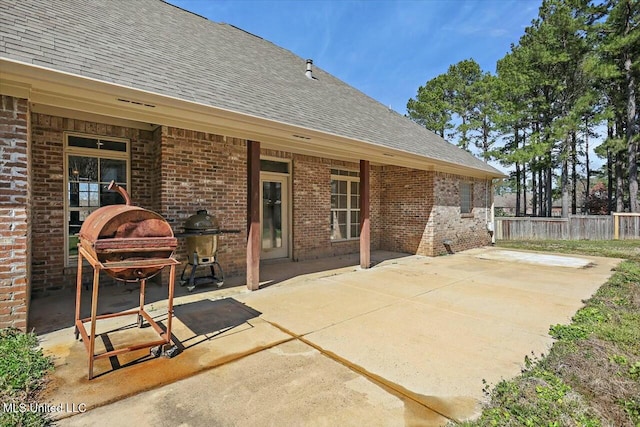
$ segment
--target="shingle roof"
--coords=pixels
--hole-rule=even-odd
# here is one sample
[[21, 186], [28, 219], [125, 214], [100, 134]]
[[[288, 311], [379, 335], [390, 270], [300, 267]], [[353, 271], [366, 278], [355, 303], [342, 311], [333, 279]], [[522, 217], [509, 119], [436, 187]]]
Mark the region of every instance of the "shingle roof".
[[52, 69], [238, 112], [346, 137], [480, 170], [496, 176], [501, 175], [497, 170], [336, 78], [314, 65], [314, 81], [304, 75], [306, 61], [287, 50], [231, 25], [213, 22], [159, 0], [120, 0], [98, 1], [76, 0], [0, 0], [0, 56]]

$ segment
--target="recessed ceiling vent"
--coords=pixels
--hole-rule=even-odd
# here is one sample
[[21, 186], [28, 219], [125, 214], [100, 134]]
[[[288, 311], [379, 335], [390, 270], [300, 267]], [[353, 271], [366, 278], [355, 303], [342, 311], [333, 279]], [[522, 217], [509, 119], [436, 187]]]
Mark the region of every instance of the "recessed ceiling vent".
[[131, 100], [119, 98], [118, 97], [117, 101], [146, 107], [151, 108], [156, 108], [156, 106], [155, 105], [142, 102], [138, 101]]

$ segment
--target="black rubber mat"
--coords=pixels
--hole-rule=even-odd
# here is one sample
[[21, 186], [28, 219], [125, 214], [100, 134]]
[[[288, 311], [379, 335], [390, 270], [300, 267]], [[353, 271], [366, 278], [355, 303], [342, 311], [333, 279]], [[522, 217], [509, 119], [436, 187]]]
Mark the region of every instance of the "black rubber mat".
[[225, 298], [217, 300], [205, 300], [179, 305], [174, 307], [174, 315], [186, 326], [197, 335], [203, 335], [235, 327], [240, 325], [253, 318], [258, 317], [261, 313], [242, 303], [232, 298]]

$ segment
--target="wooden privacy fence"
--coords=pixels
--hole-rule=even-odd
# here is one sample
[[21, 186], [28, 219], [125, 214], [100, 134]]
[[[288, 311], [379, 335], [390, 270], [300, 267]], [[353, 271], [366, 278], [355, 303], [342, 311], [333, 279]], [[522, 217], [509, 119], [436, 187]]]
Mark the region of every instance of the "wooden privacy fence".
[[569, 216], [569, 218], [543, 218], [521, 217], [501, 217], [495, 218], [496, 226], [496, 240], [600, 240], [623, 239], [640, 239], [640, 214], [624, 213], [614, 213], [610, 216], [588, 215], [590, 216], [577, 215]]

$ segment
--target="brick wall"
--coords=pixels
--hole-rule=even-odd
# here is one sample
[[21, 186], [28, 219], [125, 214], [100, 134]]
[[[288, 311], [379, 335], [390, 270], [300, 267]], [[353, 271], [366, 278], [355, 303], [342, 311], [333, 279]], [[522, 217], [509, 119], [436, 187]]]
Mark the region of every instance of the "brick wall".
[[[168, 219], [175, 231], [181, 231], [185, 220], [200, 209], [207, 209], [210, 214], [215, 216], [223, 229], [241, 230], [240, 234], [224, 234], [219, 237], [218, 259], [226, 275], [243, 274], [246, 270], [246, 141], [223, 136], [162, 126], [160, 138], [160, 198], [159, 213]], [[180, 245], [177, 252], [177, 258], [183, 261], [186, 257], [183, 239], [180, 239]]]
[[29, 139], [29, 109], [28, 100], [1, 95], [0, 100], [0, 268], [0, 327], [15, 327], [23, 330], [27, 329], [28, 311], [30, 297], [31, 209], [31, 157]]
[[431, 211], [433, 204], [433, 172], [424, 171], [393, 166], [384, 166], [380, 174], [381, 184], [380, 207], [381, 223], [382, 227], [380, 233], [380, 248], [386, 250], [416, 254], [431, 255], [431, 245], [429, 224]]
[[34, 295], [46, 293], [47, 291], [75, 286], [76, 272], [75, 263], [67, 268], [64, 261], [64, 230], [67, 225], [64, 215], [65, 192], [64, 183], [64, 132], [67, 131], [96, 136], [125, 138], [131, 140], [131, 182], [130, 191], [133, 204], [147, 208], [153, 208], [157, 203], [155, 199], [153, 175], [148, 172], [154, 168], [154, 137], [151, 132], [142, 130], [41, 114], [33, 113], [31, 117], [31, 135], [34, 167], [32, 175], [35, 185], [32, 192], [33, 198], [33, 225], [32, 290]]
[[330, 214], [331, 162], [326, 159], [295, 155], [293, 165], [293, 260], [301, 260], [331, 255], [330, 228]]
[[[294, 155], [293, 180], [293, 219], [294, 247], [293, 256], [294, 260], [304, 260], [359, 252], [359, 240], [335, 241], [330, 240], [331, 232], [331, 169], [338, 169], [359, 170], [359, 164], [308, 156]], [[378, 210], [372, 206], [371, 216], [377, 215]]]
[[382, 174], [382, 167], [378, 166], [370, 166], [370, 232], [371, 250], [377, 250], [381, 248], [382, 227], [384, 226], [381, 213]]
[[[434, 229], [433, 234], [433, 256], [448, 253], [442, 240], [450, 240], [452, 249], [456, 252], [490, 244], [491, 239], [486, 226], [487, 221], [491, 220], [490, 214], [492, 189], [490, 181], [468, 178], [456, 175], [436, 173], [434, 183], [435, 204], [432, 215]], [[460, 215], [460, 195], [459, 190], [460, 182], [469, 182], [473, 184], [473, 208], [470, 215]]]
[[[75, 285], [75, 268], [64, 266], [64, 202], [65, 198], [63, 132], [70, 131], [92, 135], [131, 139], [131, 196], [135, 204], [159, 212], [168, 219], [176, 231], [181, 231], [185, 219], [203, 207], [218, 218], [223, 228], [240, 230], [239, 234], [221, 235], [218, 257], [227, 275], [244, 274], [246, 267], [246, 141], [238, 139], [168, 127], [161, 127], [152, 132], [33, 113], [31, 119], [33, 160], [36, 167], [31, 175], [37, 184], [32, 190], [33, 242], [32, 277], [35, 292]], [[459, 213], [459, 182], [463, 177], [391, 166], [372, 166], [371, 171], [371, 248], [429, 255], [445, 253], [440, 241], [450, 238], [456, 251], [486, 244], [490, 241], [484, 219], [484, 180], [474, 180], [474, 207], [472, 216], [463, 219]], [[332, 168], [359, 169], [359, 164], [262, 149], [262, 155], [292, 160], [292, 254], [296, 261], [359, 252], [359, 241], [334, 242], [330, 241], [330, 177]], [[18, 102], [2, 114], [20, 115], [24, 106]], [[27, 222], [28, 212], [26, 208], [17, 213], [20, 222]], [[0, 214], [14, 219], [17, 212], [5, 209]], [[184, 248], [180, 246], [176, 256], [185, 260]]]

